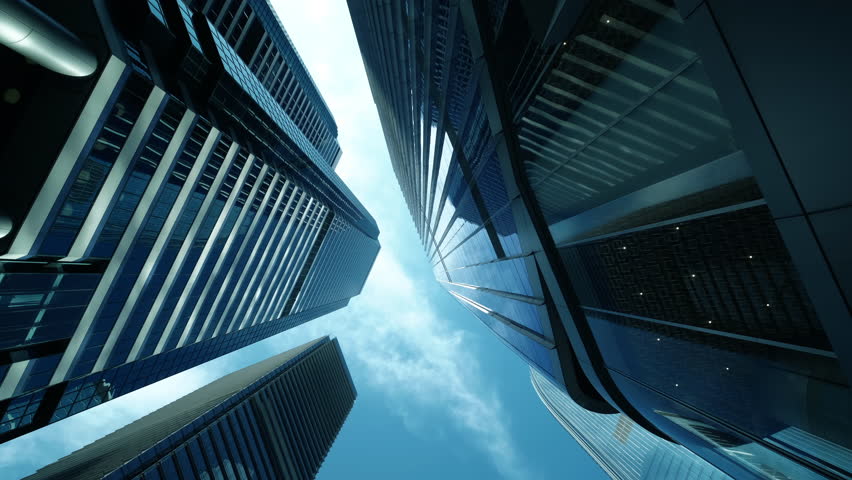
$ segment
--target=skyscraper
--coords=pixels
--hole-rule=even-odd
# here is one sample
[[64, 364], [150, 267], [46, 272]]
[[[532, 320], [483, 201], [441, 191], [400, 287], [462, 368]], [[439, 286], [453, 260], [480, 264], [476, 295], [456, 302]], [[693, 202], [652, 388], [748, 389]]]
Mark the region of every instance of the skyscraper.
[[396, 175], [436, 276], [448, 291], [539, 372], [562, 387], [578, 405], [597, 413], [621, 412], [649, 432], [684, 445], [735, 478], [847, 478], [852, 470], [852, 342], [849, 294], [852, 280], [848, 251], [852, 195], [841, 178], [849, 178], [848, 147], [837, 111], [852, 104], [845, 85], [852, 82], [848, 69], [836, 70], [831, 59], [842, 55], [847, 41], [831, 37], [850, 8], [803, 1], [777, 8], [760, 2], [628, 0], [560, 1], [497, 0], [384, 2], [349, 0], [349, 7]]
[[305, 479], [314, 477], [354, 403], [356, 392], [337, 341], [324, 337], [277, 355], [221, 378], [39, 470], [27, 479], [157, 479], [247, 478], [270, 479]]
[[687, 479], [694, 480], [722, 480], [730, 478], [719, 470], [682, 446], [664, 440], [646, 431], [623, 414], [604, 414], [592, 412], [576, 404], [566, 392], [532, 367], [530, 373], [532, 385], [541, 400], [555, 418], [578, 442], [612, 479], [621, 480]]
[[[252, 6], [247, 34], [234, 39], [236, 25], [199, 6], [194, 10], [179, 0], [118, 2], [36, 2], [37, 14], [63, 24], [98, 61], [93, 75], [73, 77], [50, 71], [10, 50], [0, 49], [3, 68], [2, 154], [6, 184], [0, 191], [0, 212], [5, 224], [0, 241], [0, 443], [345, 306], [361, 289], [379, 249], [378, 230], [374, 220], [332, 170], [340, 155], [333, 118], [266, 1], [244, 1], [243, 14]], [[254, 59], [271, 59], [275, 72]]]

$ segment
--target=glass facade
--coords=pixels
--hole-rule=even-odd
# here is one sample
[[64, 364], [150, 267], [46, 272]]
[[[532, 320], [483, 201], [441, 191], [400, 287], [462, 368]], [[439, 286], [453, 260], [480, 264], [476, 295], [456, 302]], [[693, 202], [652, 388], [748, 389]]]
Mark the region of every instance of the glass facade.
[[[369, 34], [360, 27], [373, 12], [358, 13], [362, 2], [350, 2], [350, 8], [391, 153], [391, 159], [405, 199], [437, 278], [446, 289], [510, 347], [538, 369], [555, 378], [561, 378], [559, 361], [543, 293], [532, 286], [539, 284], [537, 274], [529, 268], [530, 256], [521, 247], [502, 171], [486, 120], [487, 114], [477, 86], [470, 77], [474, 65], [465, 33], [455, 10], [443, 2], [434, 2], [430, 8], [431, 30], [425, 30], [421, 24], [411, 33], [411, 40], [421, 54], [405, 58], [401, 70], [411, 69], [416, 74], [392, 79], [371, 75], [371, 66], [378, 70], [391, 45], [384, 45], [386, 30]], [[402, 118], [403, 112], [416, 111], [414, 118]], [[389, 103], [391, 98], [398, 99], [398, 104]], [[415, 14], [425, 17], [426, 11]]]
[[267, 0], [188, 0], [188, 4], [202, 12], [221, 36], [221, 40], [231, 46], [236, 54], [248, 68], [274, 102], [278, 104], [320, 154], [326, 163], [332, 167], [336, 166], [342, 154], [337, 141], [337, 126], [328, 108], [288, 36], [283, 26]]
[[[804, 179], [815, 181], [803, 158], [792, 178], [794, 148], [781, 153], [775, 145], [798, 134], [773, 135], [762, 119], [774, 114], [774, 129], [795, 123], [802, 132], [809, 128], [801, 112], [819, 109], [813, 104], [786, 110], [794, 95], [780, 96], [771, 79], [751, 82], [767, 58], [784, 57], [763, 36], [743, 29], [734, 3], [717, 0], [691, 2], [616, 0], [585, 2], [499, 1], [398, 6], [367, 0], [349, 0], [350, 10], [397, 178], [436, 276], [446, 289], [537, 371], [561, 387], [573, 402], [602, 415], [619, 411], [650, 434], [678, 442], [735, 478], [848, 478], [852, 473], [852, 347], [849, 343], [849, 302], [841, 287], [849, 256], [819, 246], [848, 244], [848, 227], [821, 227], [804, 217], [830, 215], [805, 201]], [[800, 5], [771, 28], [796, 24], [795, 16], [819, 18], [823, 7]], [[819, 184], [832, 185], [830, 171], [845, 167], [836, 161]], [[835, 191], [831, 208], [848, 208]], [[821, 28], [812, 26], [804, 44], [819, 36]], [[764, 15], [751, 7], [741, 10], [760, 19]], [[669, 467], [648, 457], [655, 471]], [[823, 139], [839, 151], [845, 148], [834, 139]], [[401, 24], [395, 18], [429, 19]], [[772, 54], [756, 55], [755, 44]], [[827, 90], [842, 98], [843, 89]]]
[[81, 479], [98, 475], [105, 479], [251, 479], [313, 478], [353, 405], [356, 392], [337, 341], [324, 337], [228, 375], [130, 424], [36, 472], [30, 479], [52, 478]]
[[665, 441], [643, 429], [623, 414], [600, 414], [591, 412], [576, 404], [562, 389], [534, 370], [530, 370], [531, 381], [538, 396], [554, 417], [578, 442], [611, 478], [619, 480], [663, 479], [718, 480], [731, 478], [682, 446]]
[[[551, 232], [608, 370], [629, 400], [675, 439], [716, 450], [754, 473], [771, 478], [822, 478], [818, 472], [850, 472], [852, 461], [852, 391], [782, 239], [744, 153], [738, 145], [699, 55], [691, 48], [682, 19], [673, 8], [656, 12], [638, 2], [612, 1], [591, 6], [588, 18], [560, 50], [520, 121], [519, 139], [527, 178]], [[803, 468], [788, 458], [797, 459], [815, 470]], [[673, 413], [668, 405], [673, 401], [680, 407]], [[697, 434], [707, 428], [716, 434]]]
[[[330, 158], [298, 118], [291, 117], [237, 52], [240, 47], [200, 10], [179, 0], [139, 1], [117, 11], [90, 12], [92, 24], [121, 36], [125, 40], [91, 81], [91, 91], [77, 99], [83, 109], [68, 135], [68, 125], [46, 125], [46, 133], [57, 131], [55, 142], [60, 156], [41, 172], [30, 171], [21, 180], [43, 185], [0, 248], [0, 441], [6, 441], [345, 306], [361, 290], [379, 249], [377, 224], [332, 170], [340, 149]], [[331, 119], [322, 100], [301, 105], [300, 115]], [[210, 94], [198, 97], [189, 89], [171, 88], [185, 81]], [[310, 80], [299, 58], [286, 56], [303, 79]], [[211, 73], [198, 85], [199, 55]], [[283, 31], [262, 34], [287, 39]], [[173, 44], [159, 42], [167, 33]], [[184, 466], [178, 453], [175, 468]], [[81, 108], [69, 98], [69, 108]], [[148, 26], [137, 30], [136, 20]], [[38, 127], [24, 122], [21, 129]], [[281, 28], [277, 20], [268, 27]]]

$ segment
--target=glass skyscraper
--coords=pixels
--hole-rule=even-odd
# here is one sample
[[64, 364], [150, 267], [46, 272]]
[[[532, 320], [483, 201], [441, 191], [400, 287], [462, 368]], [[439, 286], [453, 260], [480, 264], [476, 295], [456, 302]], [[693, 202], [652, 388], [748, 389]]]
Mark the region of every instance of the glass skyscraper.
[[682, 446], [664, 440], [646, 431], [623, 414], [604, 414], [592, 412], [576, 404], [567, 393], [535, 369], [530, 369], [531, 382], [540, 399], [559, 423], [567, 430], [612, 479], [621, 480], [687, 479], [692, 480], [724, 480], [730, 478], [719, 470]]
[[849, 307], [852, 270], [847, 246], [852, 235], [852, 191], [842, 179], [852, 176], [842, 110], [852, 105], [850, 70], [834, 68], [847, 42], [833, 37], [850, 7], [798, 1], [780, 6], [722, 0], [599, 0], [593, 1], [501, 0], [384, 2], [349, 0], [349, 8], [396, 175], [436, 276], [446, 289], [537, 371], [562, 387], [575, 403], [597, 414], [620, 412], [648, 432], [681, 444], [735, 478], [849, 478], [852, 474], [852, 320]]
[[256, 479], [309, 479], [315, 476], [354, 403], [356, 391], [337, 341], [324, 337], [272, 357], [221, 378], [41, 469], [26, 479], [77, 479], [140, 480], [249, 478]]
[[6, 183], [0, 193], [0, 345], [0, 443], [343, 307], [360, 291], [379, 249], [376, 222], [332, 170], [340, 155], [334, 120], [266, 0], [187, 3], [177, 0], [140, 0], [116, 2], [33, 2], [79, 38], [98, 60], [93, 75], [72, 77], [54, 73], [8, 49], [0, 49], [4, 73], [0, 141]]

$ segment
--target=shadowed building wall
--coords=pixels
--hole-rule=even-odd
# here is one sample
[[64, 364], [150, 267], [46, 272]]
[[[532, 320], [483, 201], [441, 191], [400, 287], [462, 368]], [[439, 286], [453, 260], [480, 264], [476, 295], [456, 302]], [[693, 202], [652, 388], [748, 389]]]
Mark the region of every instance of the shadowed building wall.
[[600, 415], [620, 412], [647, 431], [685, 446], [735, 478], [848, 478], [852, 473], [852, 318], [849, 306], [850, 239], [852, 192], [840, 178], [850, 178], [845, 122], [838, 114], [849, 102], [850, 69], [834, 67], [849, 45], [840, 19], [850, 14], [848, 5], [828, 2], [739, 2], [724, 0], [611, 0], [593, 1], [519, 0], [413, 0], [398, 2], [348, 0], [350, 11], [395, 173], [435, 275], [448, 291], [538, 372], [562, 387], [576, 404]]
[[[1, 50], [8, 101], [3, 106], [2, 158], [11, 182], [0, 191], [0, 208], [12, 227], [0, 240], [0, 441], [5, 441], [345, 306], [351, 297], [359, 294], [379, 249], [378, 229], [373, 219], [332, 169], [339, 156], [333, 119], [269, 5], [265, 1], [227, 2], [253, 14], [248, 30], [261, 33], [241, 42], [234, 38], [232, 25], [205, 6], [189, 6], [179, 0], [117, 2], [34, 2], [77, 34], [98, 56], [98, 71], [87, 78], [57, 75], [6, 49]], [[292, 70], [284, 97], [268, 80], [276, 75], [243, 58], [273, 56], [275, 68]]]

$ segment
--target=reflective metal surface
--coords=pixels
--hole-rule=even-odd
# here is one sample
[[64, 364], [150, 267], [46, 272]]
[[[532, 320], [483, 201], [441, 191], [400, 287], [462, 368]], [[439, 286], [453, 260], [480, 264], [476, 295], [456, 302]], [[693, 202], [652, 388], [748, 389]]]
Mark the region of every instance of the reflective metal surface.
[[93, 74], [97, 67], [97, 60], [93, 52], [82, 43], [80, 39], [35, 7], [24, 0], [0, 0], [0, 43], [14, 50], [35, 62], [60, 74], [78, 77], [84, 77]]

